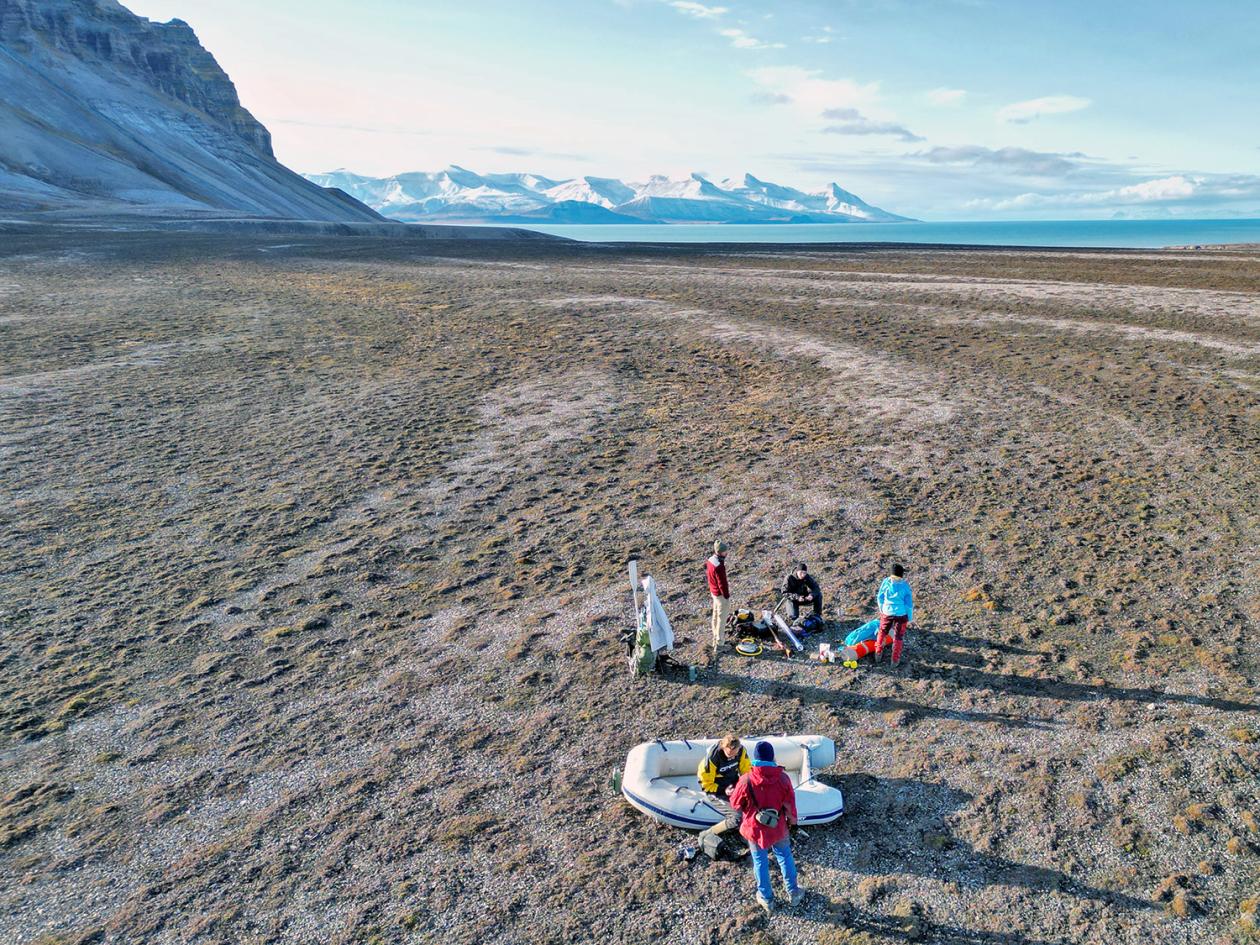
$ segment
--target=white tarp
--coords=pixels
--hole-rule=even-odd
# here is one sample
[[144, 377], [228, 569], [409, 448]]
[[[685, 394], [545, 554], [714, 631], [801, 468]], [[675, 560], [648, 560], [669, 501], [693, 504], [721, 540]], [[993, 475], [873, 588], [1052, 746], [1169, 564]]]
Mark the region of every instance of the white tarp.
[[672, 649], [674, 641], [674, 634], [668, 618], [658, 597], [655, 580], [650, 575], [643, 578], [642, 583], [645, 595], [645, 608], [651, 646], [653, 652], [659, 652], [664, 649]]

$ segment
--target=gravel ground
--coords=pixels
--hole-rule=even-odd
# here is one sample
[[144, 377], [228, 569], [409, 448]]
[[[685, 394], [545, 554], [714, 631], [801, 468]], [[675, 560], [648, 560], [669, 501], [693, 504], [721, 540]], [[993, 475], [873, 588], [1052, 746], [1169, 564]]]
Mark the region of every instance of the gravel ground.
[[[65, 233], [30, 227], [0, 243], [0, 707], [0, 942], [660, 942], [1037, 944], [1252, 942], [1260, 875], [1260, 650], [1260, 254], [1179, 253], [523, 246], [313, 236], [296, 244], [243, 236]], [[836, 739], [847, 816], [794, 841], [808, 899], [767, 919], [755, 907], [746, 863], [679, 860], [684, 833], [643, 818], [611, 792], [608, 780], [637, 741], [728, 732], [817, 732]], [[894, 559], [906, 564], [920, 613], [903, 670], [707, 654], [706, 545], [725, 537], [736, 603], [768, 606], [787, 562], [804, 557], [823, 584], [832, 639], [871, 614], [876, 584]], [[655, 577], [697, 678], [628, 679], [616, 639], [630, 612], [623, 563], [633, 550]]]

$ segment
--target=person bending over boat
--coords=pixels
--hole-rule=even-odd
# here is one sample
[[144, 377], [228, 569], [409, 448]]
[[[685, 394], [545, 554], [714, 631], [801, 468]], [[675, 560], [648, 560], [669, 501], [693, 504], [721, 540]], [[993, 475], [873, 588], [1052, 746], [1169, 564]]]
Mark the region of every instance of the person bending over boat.
[[739, 829], [743, 816], [729, 803], [729, 795], [733, 791], [741, 776], [751, 770], [751, 761], [739, 738], [729, 733], [718, 743], [700, 764], [697, 774], [701, 787], [709, 797], [708, 804], [722, 816], [723, 820], [700, 833], [698, 838], [700, 847], [711, 858], [716, 856], [721, 842], [721, 834], [730, 829]]
[[748, 841], [757, 885], [757, 902], [769, 914], [775, 905], [769, 870], [769, 857], [772, 852], [778, 864], [791, 905], [796, 906], [805, 895], [799, 884], [787, 829], [798, 821], [794, 788], [787, 773], [774, 762], [774, 746], [765, 740], [756, 743], [751, 770], [741, 778], [730, 796], [730, 804], [743, 815], [740, 833]]
[[794, 621], [798, 618], [801, 605], [812, 606], [814, 612], [817, 616], [822, 617], [822, 593], [818, 583], [808, 572], [805, 562], [797, 562], [784, 579], [780, 593], [786, 601], [789, 619]]

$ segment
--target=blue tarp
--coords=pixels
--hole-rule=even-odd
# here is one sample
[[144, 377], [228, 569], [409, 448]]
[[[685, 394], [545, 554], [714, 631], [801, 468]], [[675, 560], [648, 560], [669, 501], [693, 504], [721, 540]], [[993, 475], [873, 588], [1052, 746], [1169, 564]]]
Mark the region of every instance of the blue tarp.
[[878, 632], [879, 622], [879, 618], [874, 618], [851, 632], [845, 639], [845, 646], [855, 646], [860, 643], [875, 639]]

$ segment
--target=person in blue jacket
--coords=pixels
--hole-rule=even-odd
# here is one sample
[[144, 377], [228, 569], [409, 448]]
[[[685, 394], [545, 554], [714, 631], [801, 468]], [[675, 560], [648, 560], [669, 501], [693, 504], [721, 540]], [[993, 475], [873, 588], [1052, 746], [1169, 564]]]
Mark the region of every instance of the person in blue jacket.
[[875, 661], [881, 660], [884, 647], [892, 640], [891, 666], [896, 667], [900, 664], [906, 630], [913, 621], [913, 595], [910, 585], [904, 578], [904, 568], [899, 564], [894, 564], [890, 575], [881, 583], [877, 595], [877, 602], [880, 616], [876, 644]]

